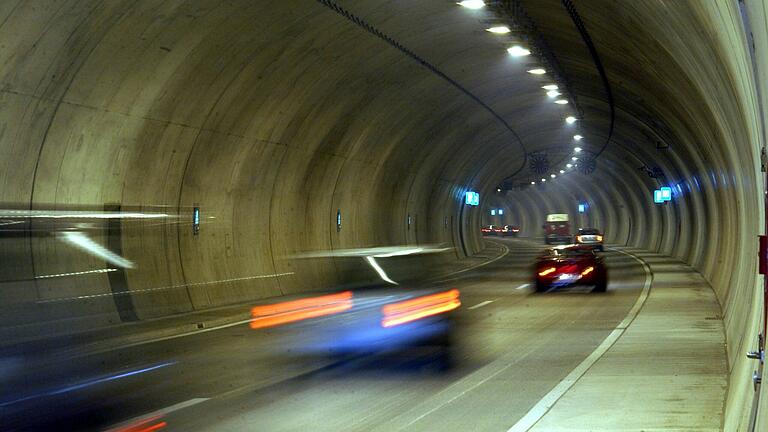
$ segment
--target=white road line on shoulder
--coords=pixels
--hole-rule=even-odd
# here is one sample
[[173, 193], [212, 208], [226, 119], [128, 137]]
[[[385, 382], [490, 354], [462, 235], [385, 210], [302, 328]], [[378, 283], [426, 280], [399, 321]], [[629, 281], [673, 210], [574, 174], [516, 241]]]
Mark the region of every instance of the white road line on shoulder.
[[479, 308], [489, 304], [493, 302], [493, 300], [488, 300], [490, 301], [484, 301], [480, 303], [470, 307], [467, 309], [471, 309], [470, 310]]
[[633, 306], [626, 316], [592, 353], [584, 360], [526, 413], [517, 423], [506, 432], [526, 432], [538, 423], [570, 388], [601, 358], [622, 335], [635, 318], [647, 299], [653, 279], [653, 275], [647, 263], [633, 254], [616, 249], [609, 248], [631, 257], [641, 264], [646, 274], [645, 282], [641, 293]]
[[142, 420], [157, 417], [162, 417], [176, 411], [193, 406], [206, 401], [211, 398], [194, 398], [189, 400], [172, 405], [122, 422], [108, 429], [107, 432], [120, 430], [120, 428]]
[[530, 284], [528, 283], [524, 283], [526, 284], [523, 284], [515, 288], [517, 290], [525, 289], [526, 288], [530, 286]]

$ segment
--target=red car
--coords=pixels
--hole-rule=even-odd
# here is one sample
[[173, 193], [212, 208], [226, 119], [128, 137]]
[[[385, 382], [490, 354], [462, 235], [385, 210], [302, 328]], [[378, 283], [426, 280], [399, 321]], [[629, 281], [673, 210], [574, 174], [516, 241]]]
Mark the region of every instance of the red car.
[[481, 231], [482, 235], [496, 235], [495, 226], [493, 225], [482, 226]]
[[572, 245], [549, 248], [537, 261], [535, 267], [535, 281], [536, 291], [540, 292], [562, 287], [578, 285], [593, 285], [596, 292], [605, 292], [607, 288], [607, 271], [602, 257], [596, 254], [591, 246]]

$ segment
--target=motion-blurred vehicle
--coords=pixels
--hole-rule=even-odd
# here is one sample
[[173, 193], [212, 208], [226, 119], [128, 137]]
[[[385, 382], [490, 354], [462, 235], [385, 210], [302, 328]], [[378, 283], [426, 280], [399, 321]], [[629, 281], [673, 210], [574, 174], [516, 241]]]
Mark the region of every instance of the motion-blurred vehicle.
[[417, 347], [428, 347], [440, 349], [441, 361], [446, 367], [450, 362], [450, 350], [453, 327], [453, 312], [461, 305], [458, 289], [409, 289], [375, 286], [252, 307], [250, 328], [259, 329], [282, 326], [297, 338], [291, 350], [296, 353], [345, 355], [350, 354], [383, 352]]
[[570, 231], [569, 217], [568, 214], [562, 213], [556, 214], [548, 214], [546, 218], [546, 222], [543, 226], [545, 233], [545, 243], [548, 244], [558, 244], [556, 243], [568, 244], [572, 243], [572, 237]]
[[516, 237], [520, 231], [519, 227], [512, 225], [504, 225], [501, 229], [500, 235], [505, 236], [512, 236]]
[[481, 231], [482, 235], [494, 235], [496, 234], [494, 230], [494, 225], [489, 225], [481, 227]]
[[594, 228], [580, 228], [575, 238], [575, 243], [581, 245], [586, 245], [591, 246], [597, 250], [603, 251], [603, 237], [602, 233], [598, 230]]
[[541, 292], [563, 287], [579, 285], [589, 285], [594, 286], [593, 292], [605, 292], [607, 288], [607, 271], [602, 257], [596, 254], [592, 247], [579, 245], [567, 245], [550, 248], [535, 263], [535, 288], [537, 292]]

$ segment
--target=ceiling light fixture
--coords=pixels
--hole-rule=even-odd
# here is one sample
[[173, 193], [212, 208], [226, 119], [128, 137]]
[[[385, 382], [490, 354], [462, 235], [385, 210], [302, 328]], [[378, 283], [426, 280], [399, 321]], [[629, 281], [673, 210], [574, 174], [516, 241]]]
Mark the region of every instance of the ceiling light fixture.
[[577, 161], [578, 159], [578, 157], [575, 157], [575, 156], [571, 158], [573, 162], [574, 161]]
[[484, 2], [481, 0], [465, 0], [463, 1], [457, 2], [458, 5], [465, 7], [469, 9], [479, 9], [485, 6]]
[[575, 146], [574, 150], [577, 154], [578, 153], [582, 151], [582, 148], [580, 147], [576, 147]]
[[546, 93], [548, 97], [553, 98], [560, 95], [562, 94], [556, 90], [551, 90]]
[[518, 57], [527, 56], [531, 54], [530, 50], [527, 49], [517, 45], [507, 48], [507, 52], [514, 57]]
[[548, 90], [558, 90], [558, 86], [554, 84], [550, 84], [548, 85], [542, 86], [543, 89]]
[[577, 119], [576, 118], [572, 116], [567, 116], [565, 120], [567, 124], [571, 124], [575, 123]]
[[574, 135], [574, 140], [579, 141], [583, 138], [583, 136], [576, 134], [578, 135]]
[[563, 174], [566, 172], [563, 170], [558, 171], [561, 173], [559, 174]]
[[486, 29], [486, 31], [496, 34], [505, 34], [510, 33], [511, 30], [506, 26], [497, 26]]
[[546, 70], [542, 68], [537, 68], [529, 70], [526, 72], [536, 75], [541, 75], [546, 73]]
[[568, 100], [564, 99], [559, 99], [554, 102], [557, 104], [563, 105], [568, 104]]
[[532, 180], [531, 185], [535, 185], [536, 183], [537, 182], [533, 181]]
[[556, 179], [556, 174], [551, 174], [550, 177], [554, 179], [555, 177]]
[[569, 163], [567, 164], [566, 165], [567, 168], [571, 168], [573, 165]]
[[547, 179], [543, 178], [542, 177], [541, 182], [546, 182], [546, 180]]

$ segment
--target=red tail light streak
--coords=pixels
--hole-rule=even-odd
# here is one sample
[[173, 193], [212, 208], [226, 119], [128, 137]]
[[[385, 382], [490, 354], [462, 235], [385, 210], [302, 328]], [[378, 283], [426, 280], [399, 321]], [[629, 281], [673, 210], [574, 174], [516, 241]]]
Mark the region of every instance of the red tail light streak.
[[386, 305], [382, 307], [383, 318], [381, 323], [382, 327], [392, 327], [453, 310], [460, 307], [459, 292], [456, 288], [448, 291], [416, 298], [396, 303]]
[[249, 326], [253, 329], [271, 327], [312, 318], [335, 314], [348, 310], [352, 308], [352, 291], [347, 291], [339, 293], [261, 306], [256, 306], [251, 309], [251, 313], [252, 319]]

